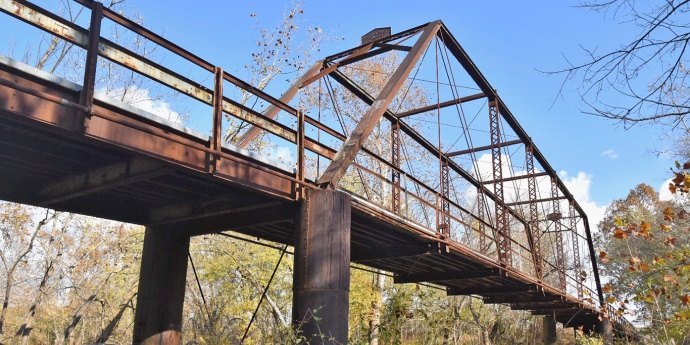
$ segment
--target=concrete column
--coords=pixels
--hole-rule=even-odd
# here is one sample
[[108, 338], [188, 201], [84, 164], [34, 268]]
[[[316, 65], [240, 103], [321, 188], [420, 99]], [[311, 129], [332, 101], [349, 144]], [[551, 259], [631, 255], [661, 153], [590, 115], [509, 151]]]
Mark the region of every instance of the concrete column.
[[545, 345], [549, 345], [556, 344], [557, 340], [556, 324], [555, 315], [551, 314], [552, 315], [547, 315], [543, 316], [543, 339]]
[[607, 345], [613, 345], [613, 326], [609, 316], [605, 315], [602, 315], [602, 316], [599, 329], [601, 330], [601, 334], [603, 335], [604, 344]]
[[296, 228], [295, 259], [293, 282], [293, 324], [300, 335], [306, 338], [306, 342], [322, 344], [346, 344], [348, 340], [348, 312], [349, 308], [351, 200], [349, 194], [331, 190], [308, 190], [306, 198], [301, 207]]
[[183, 236], [174, 236], [162, 229], [147, 227], [145, 233], [144, 245], [141, 266], [133, 333], [133, 344], [139, 344], [178, 345], [182, 344], [181, 335], [182, 320], [189, 246], [189, 237]]

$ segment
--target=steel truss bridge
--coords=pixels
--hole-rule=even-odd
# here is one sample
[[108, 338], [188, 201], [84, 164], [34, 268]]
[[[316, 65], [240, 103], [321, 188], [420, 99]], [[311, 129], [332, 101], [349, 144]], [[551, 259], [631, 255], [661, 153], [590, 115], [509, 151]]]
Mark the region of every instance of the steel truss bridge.
[[[429, 282], [446, 289], [448, 295], [476, 295], [486, 303], [498, 303], [539, 315], [552, 315], [566, 327], [599, 328], [603, 316], [619, 332], [629, 325], [604, 303], [587, 215], [487, 80], [440, 20], [378, 39], [319, 61], [304, 72], [280, 98], [275, 98], [153, 32], [91, 0], [75, 0], [92, 14], [88, 27], [82, 27], [27, 1], [0, 0], [1, 12], [63, 40], [84, 56], [80, 79], [72, 82], [0, 55], [0, 199], [144, 225], [185, 237], [230, 230], [285, 244], [295, 245], [296, 215], [306, 194], [315, 190], [337, 190], [351, 197], [349, 261], [394, 273], [395, 283]], [[122, 69], [201, 106], [205, 110], [191, 113], [187, 123], [163, 118], [112, 98], [97, 86], [104, 63]], [[190, 67], [166, 66], [106, 38], [105, 27], [118, 27], [200, 72], [193, 76], [180, 72]], [[195, 121], [206, 123], [195, 130], [186, 125]]]

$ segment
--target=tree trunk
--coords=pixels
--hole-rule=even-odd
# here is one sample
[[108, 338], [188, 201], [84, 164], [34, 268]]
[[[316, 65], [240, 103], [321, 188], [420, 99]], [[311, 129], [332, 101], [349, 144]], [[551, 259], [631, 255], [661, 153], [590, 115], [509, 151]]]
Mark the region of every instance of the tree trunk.
[[380, 325], [381, 313], [383, 302], [383, 291], [385, 283], [385, 275], [382, 274], [382, 271], [376, 274], [376, 283], [374, 287], [375, 291], [376, 298], [374, 302], [373, 301], [371, 316], [369, 323], [369, 345], [379, 345], [380, 329]]
[[5, 266], [7, 274], [2, 309], [0, 312], [0, 334], [3, 334], [4, 322], [10, 299], [14, 272], [19, 264], [24, 258], [27, 255], [31, 252], [33, 245], [38, 233], [41, 229], [48, 221], [56, 216], [48, 217], [47, 213], [46, 215], [36, 226], [32, 234], [29, 242], [25, 250], [20, 253], [8, 269], [8, 264], [7, 259], [4, 254], [0, 251], [0, 258]]
[[97, 294], [93, 293], [87, 300], [82, 303], [73, 316], [72, 320], [68, 326], [67, 326], [63, 332], [63, 337], [59, 337], [56, 342], [56, 345], [63, 345], [66, 341], [69, 345], [73, 342], [69, 339], [71, 339], [73, 330], [77, 326], [80, 321], [82, 317], [82, 312], [91, 302], [95, 300]]
[[54, 262], [50, 261], [47, 266], [42, 279], [36, 296], [26, 316], [24, 324], [21, 325], [15, 336], [14, 345], [19, 339], [21, 345], [27, 345], [30, 334], [32, 330], [33, 324], [35, 317], [36, 309], [39, 305], [43, 299], [45, 293], [45, 289], [53, 267], [53, 263]]
[[122, 304], [118, 312], [111, 320], [108, 325], [104, 328], [99, 336], [95, 342], [96, 343], [106, 343], [109, 338], [117, 326], [127, 308], [132, 308], [133, 310], [132, 302], [136, 295], [137, 295], [136, 290], [129, 298], [126, 302]]
[[[269, 295], [267, 291], [264, 297], [268, 304], [271, 309], [273, 317], [277, 323], [284, 327], [288, 327], [289, 326], [279, 308], [273, 299]], [[246, 272], [238, 267], [238, 271], [242, 276], [245, 279], [260, 293], [263, 293], [264, 288], [261, 286]]]

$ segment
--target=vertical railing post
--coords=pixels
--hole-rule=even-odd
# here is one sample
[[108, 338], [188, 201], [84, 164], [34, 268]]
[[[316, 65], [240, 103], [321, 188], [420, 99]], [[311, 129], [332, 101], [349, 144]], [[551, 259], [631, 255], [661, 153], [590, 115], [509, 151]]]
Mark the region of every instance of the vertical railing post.
[[84, 128], [88, 127], [92, 112], [96, 77], [100, 36], [102, 17], [103, 19], [103, 5], [99, 2], [93, 2], [91, 10], [91, 16], [88, 41], [86, 48], [86, 58], [84, 74], [83, 87], [80, 96], [80, 104], [87, 109], [84, 115]]
[[[302, 110], [297, 110], [297, 117], [298, 121], [297, 128], [297, 178], [301, 183], [305, 181], [305, 116]], [[304, 185], [300, 184], [296, 186], [297, 196], [298, 199], [303, 199], [305, 195], [304, 194]]]
[[210, 164], [212, 171], [216, 171], [218, 161], [220, 158], [220, 153], [222, 149], [222, 125], [223, 103], [223, 95], [224, 73], [223, 69], [219, 67], [214, 67], [214, 79], [213, 102], [213, 121], [212, 136], [210, 146], [214, 153], [211, 158], [211, 164]]

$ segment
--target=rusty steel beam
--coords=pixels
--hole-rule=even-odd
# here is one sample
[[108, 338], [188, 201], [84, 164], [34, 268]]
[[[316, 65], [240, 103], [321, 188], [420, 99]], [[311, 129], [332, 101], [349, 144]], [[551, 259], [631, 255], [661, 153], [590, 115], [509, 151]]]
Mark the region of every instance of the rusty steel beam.
[[440, 189], [440, 195], [441, 197], [439, 201], [441, 207], [438, 207], [437, 224], [437, 231], [448, 238], [450, 238], [450, 188], [450, 170], [447, 161], [442, 161], [441, 164], [439, 173]]
[[[479, 99], [486, 97], [483, 93], [478, 93], [476, 94], [459, 98], [452, 100], [443, 102], [435, 105], [431, 105], [424, 107], [396, 114], [399, 119], [410, 116], [430, 111], [444, 108], [450, 106], [460, 104]], [[450, 156], [452, 154], [446, 154]]]
[[[480, 251], [482, 254], [486, 254], [488, 252], [487, 237], [485, 232], [486, 230], [486, 226], [482, 221], [478, 222], [479, 241]], [[477, 218], [482, 219], [480, 220], [485, 220], [485, 212], [484, 208], [486, 207], [484, 193], [482, 189], [477, 189]]]
[[556, 197], [552, 197], [539, 199], [522, 201], [510, 203], [505, 204], [510, 207], [516, 206], [525, 205], [529, 204], [533, 202], [539, 203], [546, 202], [550, 202], [562, 200], [566, 200], [568, 198], [564, 196], [558, 196]]
[[223, 69], [219, 67], [216, 67], [214, 73], [214, 87], [212, 108], [213, 110], [212, 125], [211, 148], [217, 154], [214, 154], [211, 160], [211, 164], [214, 170], [217, 169], [216, 163], [220, 158], [219, 154], [222, 150], [222, 127], [223, 105]]
[[[270, 201], [251, 205], [242, 206], [225, 210], [218, 210], [214, 211], [202, 210], [196, 206], [190, 207], [192, 211], [206, 212], [200, 217], [193, 213], [175, 218], [175, 215], [168, 213], [177, 208], [188, 212], [190, 208], [183, 209], [184, 205], [173, 205], [156, 209], [156, 214], [165, 218], [160, 221], [154, 221], [149, 225], [165, 227], [172, 233], [190, 236], [197, 236], [226, 231], [232, 231], [249, 234], [261, 227], [279, 224], [284, 224], [288, 227], [295, 222], [295, 217], [298, 207], [295, 203], [276, 203]], [[272, 232], [270, 233], [262, 233], [262, 238], [273, 241], [291, 244], [292, 232], [287, 240], [279, 237], [284, 235]]]
[[369, 261], [373, 261], [385, 259], [393, 259], [426, 255], [441, 254], [442, 252], [437, 243], [423, 243], [425, 244], [413, 245], [381, 245], [374, 248], [368, 249], [353, 247], [351, 253], [351, 261], [358, 263]]
[[[397, 122], [391, 124], [391, 162], [395, 169], [391, 169], [392, 193], [392, 209], [395, 214], [400, 214], [401, 210], [401, 195], [400, 176], [401, 178], [400, 169], [400, 124]], [[409, 205], [405, 205], [406, 209]]]
[[[501, 181], [504, 182], [508, 182], [517, 181], [519, 180], [528, 179], [532, 177], [536, 178], [537, 177], [549, 176], [550, 175], [546, 172], [538, 172], [540, 173], [536, 173], [530, 174], [530, 173], [523, 175], [508, 177], [502, 178]], [[484, 181], [481, 183], [486, 184], [491, 184], [497, 182], [493, 180], [487, 180], [489, 181]], [[529, 146], [525, 146], [526, 148]]]
[[24, 93], [44, 99], [57, 104], [61, 105], [84, 112], [88, 112], [88, 109], [82, 105], [76, 102], [42, 91], [29, 87], [23, 85], [0, 77], [0, 85], [17, 90]]
[[[404, 31], [399, 33], [388, 36], [375, 41], [369, 43], [378, 44], [383, 44], [394, 41], [399, 39], [404, 38], [410, 37], [421, 32], [425, 29], [428, 23]], [[361, 45], [339, 53], [326, 57], [323, 61], [329, 62], [334, 61], [353, 54], [366, 45]]]
[[154, 224], [159, 225], [199, 219], [204, 217], [243, 213], [261, 210], [255, 213], [257, 216], [262, 212], [266, 212], [267, 209], [282, 206], [284, 204], [278, 201], [265, 202], [257, 204], [255, 200], [244, 198], [241, 203], [231, 197], [227, 197], [208, 200], [187, 202], [168, 205], [149, 210], [149, 224]]
[[[566, 291], [567, 285], [565, 268], [564, 249], [563, 241], [562, 226], [560, 221], [554, 221], [554, 230], [556, 233], [556, 266], [558, 271], [559, 285], [562, 291]], [[554, 214], [560, 214], [560, 200], [558, 200], [558, 185], [556, 180], [552, 178], [551, 189], [552, 199], [554, 199], [552, 205]]]
[[84, 125], [86, 126], [91, 115], [91, 111], [93, 106], [93, 100], [95, 89], [95, 84], [97, 69], [98, 52], [99, 46], [101, 26], [103, 11], [103, 5], [99, 2], [94, 2], [91, 8], [91, 18], [88, 36], [87, 50], [82, 88], [79, 103], [87, 109], [85, 113]]
[[321, 66], [323, 67], [319, 72], [314, 75], [308, 77], [304, 80], [299, 83], [299, 88], [303, 88], [320, 79], [324, 77], [334, 71], [338, 68], [345, 65], [371, 57], [367, 54], [373, 47], [373, 42], [363, 46], [358, 50], [351, 55], [341, 60], [330, 65], [328, 65], [323, 61], [321, 61]]
[[581, 276], [582, 268], [580, 258], [579, 241], [579, 237], [577, 233], [577, 223], [576, 212], [574, 204], [571, 202], [569, 206], [570, 224], [572, 239], [573, 253], [574, 273], [577, 283], [578, 299], [583, 301], [583, 280]]
[[545, 302], [552, 302], [561, 300], [561, 296], [551, 295], [546, 295], [542, 294], [538, 295], [532, 294], [521, 294], [517, 295], [508, 295], [490, 296], [482, 299], [485, 304], [503, 304], [514, 303]]
[[436, 272], [428, 272], [412, 274], [396, 274], [394, 277], [394, 283], [397, 284], [412, 283], [429, 282], [452, 281], [480, 279], [497, 276], [500, 276], [500, 270], [495, 268], [490, 269], [478, 270], [465, 270]]
[[524, 143], [520, 140], [511, 140], [513, 141], [508, 141], [497, 143], [494, 147], [493, 143], [492, 145], [483, 146], [465, 150], [457, 151], [447, 153], [445, 154], [449, 157], [484, 151], [491, 150], [495, 147], [501, 148], [514, 145], [518, 145]]
[[526, 162], [526, 168], [528, 176], [528, 188], [530, 216], [530, 222], [529, 231], [531, 235], [532, 253], [534, 264], [536, 277], [540, 283], [543, 278], [543, 268], [541, 246], [541, 233], [539, 227], [539, 216], [537, 198], [537, 187], [533, 153], [531, 145], [525, 146]]
[[[279, 99], [282, 102], [287, 104], [292, 100], [299, 90], [301, 85], [305, 79], [314, 75], [323, 64], [322, 60], [316, 62], [301, 76], [293, 83]], [[259, 133], [259, 127], [253, 126], [245, 131], [238, 139], [236, 142], [236, 147], [245, 148]], [[263, 112], [263, 116], [272, 119], [283, 109], [275, 105], [271, 105]]]
[[39, 192], [42, 205], [47, 207], [79, 197], [92, 194], [165, 175], [170, 174], [172, 170], [160, 163], [144, 157], [136, 157], [129, 161], [117, 163], [99, 168], [77, 175], [71, 176], [43, 187]]
[[550, 309], [554, 310], [559, 309], [573, 310], [576, 311], [582, 308], [578, 305], [580, 304], [576, 304], [565, 302], [550, 302], [536, 302], [514, 303], [510, 304], [511, 309], [516, 310], [537, 310]]
[[480, 295], [505, 294], [523, 292], [538, 291], [537, 285], [533, 284], [518, 284], [514, 285], [507, 285], [490, 287], [486, 286], [482, 286], [463, 288], [447, 288], [447, 296], [464, 295]]
[[329, 186], [334, 187], [339, 181], [358, 153], [374, 127], [386, 111], [390, 103], [397, 92], [404, 83], [407, 77], [434, 37], [441, 22], [436, 21], [428, 24], [419, 39], [388, 81], [374, 102], [347, 139], [323, 174], [319, 178], [317, 184], [323, 188]]
[[489, 101], [489, 117], [490, 127], [493, 179], [498, 182], [494, 183], [495, 209], [495, 227], [497, 232], [496, 245], [498, 253], [499, 262], [502, 267], [512, 267], [512, 261], [511, 238], [510, 227], [508, 223], [508, 214], [503, 191], [503, 183], [500, 179], [503, 177], [502, 166], [500, 116], [499, 110], [495, 100]]

